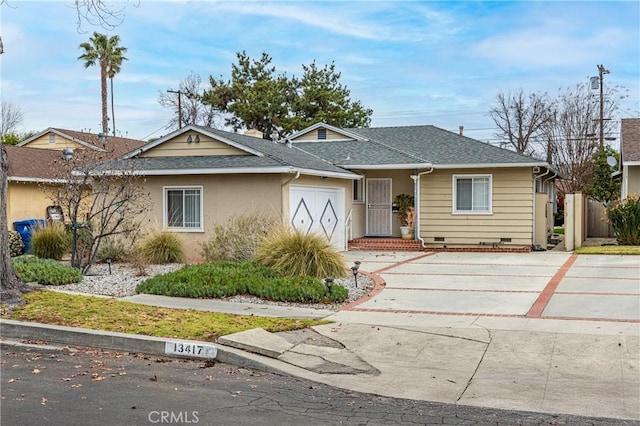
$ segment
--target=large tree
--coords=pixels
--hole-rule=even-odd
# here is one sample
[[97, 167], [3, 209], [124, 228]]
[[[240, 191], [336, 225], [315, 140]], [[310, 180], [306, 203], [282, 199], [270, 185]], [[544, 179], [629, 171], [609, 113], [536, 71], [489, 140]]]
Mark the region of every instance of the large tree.
[[4, 146], [0, 146], [0, 247], [0, 300], [5, 304], [12, 306], [24, 303], [21, 294], [29, 288], [20, 280], [15, 273], [10, 256], [10, 252], [7, 248], [9, 245], [7, 223], [7, 207], [6, 203], [7, 187], [8, 158]]
[[320, 121], [340, 127], [360, 127], [369, 125], [372, 111], [363, 107], [359, 101], [351, 101], [348, 89], [339, 83], [340, 75], [335, 69], [335, 64], [319, 68], [313, 63], [307, 66], [303, 65], [303, 75], [300, 79], [277, 73], [275, 67], [271, 65], [272, 58], [264, 52], [259, 60], [252, 59], [244, 52], [237, 53], [238, 63], [232, 65], [231, 80], [225, 81], [221, 78], [210, 78], [211, 87], [203, 96], [203, 102], [212, 106], [225, 115], [225, 124], [231, 126], [236, 131], [243, 128], [260, 130], [268, 139], [274, 130], [282, 136]]
[[166, 127], [169, 129], [176, 129], [186, 125], [193, 124], [209, 127], [216, 127], [216, 120], [219, 114], [217, 110], [211, 105], [205, 105], [202, 101], [203, 88], [201, 86], [202, 81], [200, 76], [194, 73], [191, 73], [179, 83], [179, 90], [169, 90], [166, 92], [159, 92], [158, 101], [160, 105], [175, 111], [175, 114], [170, 120]]
[[100, 69], [101, 95], [102, 109], [102, 133], [107, 134], [109, 130], [107, 103], [107, 77], [114, 78], [110, 75], [119, 72], [122, 61], [127, 59], [123, 56], [127, 49], [125, 47], [119, 46], [120, 38], [116, 35], [110, 37], [104, 34], [94, 32], [88, 42], [81, 43], [79, 47], [83, 52], [77, 59], [84, 61], [84, 68], [98, 65]]
[[542, 126], [549, 120], [548, 102], [545, 95], [533, 93], [527, 95], [521, 88], [517, 93], [499, 93], [496, 97], [496, 104], [489, 112], [497, 128], [496, 137], [507, 142], [516, 152], [526, 154], [533, 154], [535, 149], [532, 143], [540, 135]]
[[[549, 106], [549, 118], [541, 128], [541, 136], [547, 146], [547, 151], [552, 162], [558, 169], [564, 180], [560, 190], [564, 193], [587, 192], [591, 185], [595, 169], [594, 159], [599, 147], [599, 141], [597, 137], [599, 126], [599, 102], [591, 89], [585, 84], [577, 84], [574, 88], [561, 89], [556, 100]], [[613, 87], [607, 90], [604, 106], [606, 117], [614, 117], [620, 100], [623, 96], [619, 88]], [[603, 123], [605, 135], [609, 136], [612, 132], [614, 127], [614, 120], [608, 120]]]
[[285, 131], [289, 132], [307, 127], [318, 122], [322, 122], [339, 127], [369, 127], [373, 110], [363, 107], [360, 101], [351, 101], [350, 92], [344, 85], [340, 84], [341, 73], [336, 71], [334, 62], [319, 69], [314, 61], [309, 65], [303, 65], [303, 75], [300, 80], [294, 79], [293, 83], [297, 93], [292, 105], [293, 115], [287, 122], [287, 127]]

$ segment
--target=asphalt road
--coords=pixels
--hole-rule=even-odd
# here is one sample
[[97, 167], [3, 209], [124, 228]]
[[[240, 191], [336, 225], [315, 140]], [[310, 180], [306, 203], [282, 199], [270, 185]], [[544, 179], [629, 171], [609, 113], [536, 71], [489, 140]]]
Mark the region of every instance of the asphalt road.
[[172, 424], [227, 425], [267, 425], [402, 424], [439, 425], [468, 424], [487, 425], [630, 425], [638, 423], [613, 420], [489, 409], [382, 397], [352, 392], [295, 378], [260, 372], [218, 363], [211, 365], [197, 361], [178, 360], [144, 355], [74, 348], [71, 352], [45, 349], [31, 350], [3, 344], [0, 371], [1, 394], [0, 419], [2, 425], [139, 425]]

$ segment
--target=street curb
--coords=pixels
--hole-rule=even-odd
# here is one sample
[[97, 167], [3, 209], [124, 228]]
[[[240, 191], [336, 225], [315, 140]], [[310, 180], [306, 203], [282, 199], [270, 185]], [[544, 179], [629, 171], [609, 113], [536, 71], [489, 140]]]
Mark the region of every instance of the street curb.
[[[216, 343], [204, 342], [182, 339], [172, 339], [105, 331], [11, 320], [0, 319], [0, 337], [24, 340], [34, 340], [59, 344], [81, 346], [103, 349], [137, 353], [174, 358], [201, 360], [206, 360], [211, 358], [165, 354], [165, 343], [177, 341], [189, 343], [212, 345], [217, 348], [217, 355], [214, 359], [219, 362], [276, 374], [300, 377], [311, 380], [318, 381], [318, 377], [313, 373], [296, 366], [274, 359], [258, 355]], [[4, 341], [2, 346], [11, 346], [12, 342]]]

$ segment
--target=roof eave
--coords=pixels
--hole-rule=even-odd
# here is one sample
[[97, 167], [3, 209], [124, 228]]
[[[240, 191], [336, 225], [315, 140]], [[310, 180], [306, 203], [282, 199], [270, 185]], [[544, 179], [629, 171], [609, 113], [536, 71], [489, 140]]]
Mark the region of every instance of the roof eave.
[[378, 165], [364, 164], [365, 165], [359, 164], [336, 164], [336, 166], [348, 169], [369, 170], [389, 170], [398, 169], [402, 170], [407, 169], [417, 169], [430, 168], [435, 167], [430, 163], [412, 163], [408, 164], [382, 164]]

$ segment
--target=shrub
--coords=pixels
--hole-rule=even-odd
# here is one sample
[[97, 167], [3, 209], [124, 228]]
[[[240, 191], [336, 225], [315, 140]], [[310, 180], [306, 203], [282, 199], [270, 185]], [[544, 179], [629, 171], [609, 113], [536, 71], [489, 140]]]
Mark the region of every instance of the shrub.
[[15, 257], [21, 255], [24, 251], [24, 244], [22, 240], [21, 236], [17, 231], [9, 230], [9, 251], [11, 257]]
[[100, 243], [100, 247], [97, 254], [98, 259], [102, 261], [106, 261], [106, 259], [110, 259], [115, 262], [121, 261], [125, 259], [129, 254], [124, 242], [120, 239], [113, 237], [108, 237], [103, 239]]
[[629, 195], [626, 199], [618, 201], [606, 210], [606, 214], [609, 222], [613, 227], [616, 238], [619, 245], [640, 245], [640, 198], [636, 195]]
[[242, 262], [218, 261], [218, 262], [194, 265], [188, 265], [174, 272], [155, 276], [144, 281], [137, 286], [136, 291], [142, 293], [181, 297], [204, 298], [222, 298], [242, 294], [247, 294], [270, 300], [292, 302], [313, 303], [342, 302], [348, 298], [348, 292], [346, 288], [334, 284], [330, 293], [320, 279], [312, 277], [285, 277], [276, 271], [266, 268], [255, 263], [246, 261]]
[[70, 249], [70, 238], [63, 224], [54, 222], [45, 227], [35, 229], [32, 235], [32, 240], [33, 254], [37, 257], [45, 259], [51, 259], [60, 260]]
[[82, 281], [82, 276], [80, 270], [66, 266], [56, 260], [50, 259], [42, 259], [32, 255], [25, 255], [13, 258], [13, 266], [19, 278], [24, 282], [35, 282], [45, 285], [62, 285]]
[[184, 250], [183, 242], [177, 234], [166, 232], [154, 232], [146, 237], [142, 242], [140, 249], [141, 253], [147, 261], [153, 264], [180, 263], [184, 262], [186, 257]]
[[257, 213], [230, 217], [226, 225], [218, 225], [214, 227], [214, 238], [206, 242], [200, 244], [202, 257], [208, 262], [219, 260], [232, 260], [239, 261], [250, 260], [254, 259], [256, 247], [263, 236], [267, 234], [276, 225], [277, 221], [273, 216], [263, 213]]
[[320, 278], [329, 277], [343, 277], [346, 273], [346, 264], [342, 254], [337, 251], [325, 237], [316, 234], [303, 232], [283, 226], [273, 229], [271, 233], [262, 239], [256, 251], [256, 261], [265, 266], [276, 270], [287, 276], [311, 276]]

